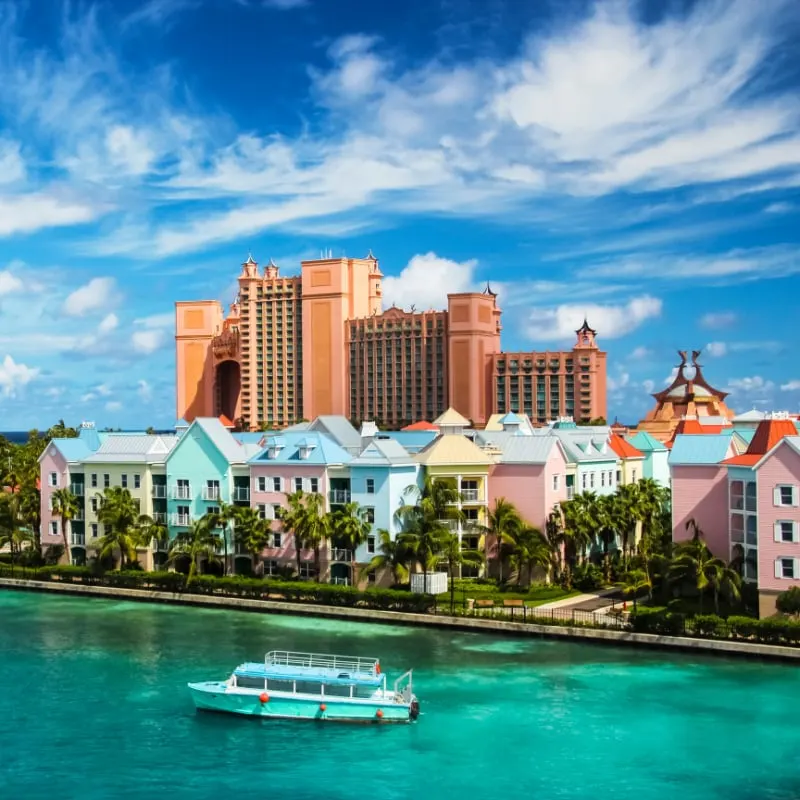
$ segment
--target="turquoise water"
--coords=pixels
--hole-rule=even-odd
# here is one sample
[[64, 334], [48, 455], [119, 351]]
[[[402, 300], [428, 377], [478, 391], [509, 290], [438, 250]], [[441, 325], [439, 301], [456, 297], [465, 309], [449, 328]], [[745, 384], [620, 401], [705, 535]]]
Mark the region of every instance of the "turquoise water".
[[[558, 642], [505, 639], [477, 635], [49, 596], [0, 591], [0, 798], [98, 799], [103, 798], [230, 798], [391, 800], [395, 798], [582, 799], [800, 798], [800, 672], [789, 666], [669, 655]], [[186, 681], [222, 678], [240, 661], [260, 658], [268, 648], [377, 655], [391, 677], [412, 666], [423, 713], [417, 725], [362, 727], [252, 720], [195, 712], [185, 688]]]

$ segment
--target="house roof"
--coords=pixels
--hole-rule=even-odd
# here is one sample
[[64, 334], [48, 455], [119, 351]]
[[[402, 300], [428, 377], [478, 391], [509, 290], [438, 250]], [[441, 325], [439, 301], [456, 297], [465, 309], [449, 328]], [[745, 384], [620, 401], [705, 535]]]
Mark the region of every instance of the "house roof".
[[352, 467], [381, 465], [386, 466], [414, 465], [414, 461], [407, 450], [395, 439], [381, 435], [371, 441], [358, 456], [350, 462]]
[[383, 438], [388, 437], [398, 442], [409, 453], [415, 453], [420, 451], [434, 440], [438, 435], [438, 429], [434, 430], [418, 430], [410, 431], [404, 429], [400, 431], [385, 431], [379, 432], [378, 437]]
[[569, 462], [576, 463], [606, 461], [616, 461], [617, 455], [610, 447], [608, 443], [608, 436], [592, 435], [587, 435], [581, 430], [579, 434], [577, 429], [554, 429], [553, 434], [558, 437], [567, 454]]
[[757, 410], [758, 409], [753, 408], [734, 417], [732, 421], [733, 423], [750, 422], [748, 423], [759, 422], [766, 417], [766, 412]]
[[430, 422], [423, 420], [412, 423], [402, 428], [401, 431], [405, 432], [420, 431], [438, 431], [438, 426]]
[[65, 460], [69, 462], [79, 462], [84, 460], [94, 452], [88, 447], [86, 441], [79, 438], [71, 437], [73, 438], [55, 438], [51, 440], [48, 448], [45, 449], [39, 459], [41, 461], [48, 452], [49, 447], [53, 447], [57, 449]]
[[87, 463], [113, 463], [117, 462], [126, 463], [138, 462], [147, 463], [163, 463], [179, 440], [175, 435], [156, 435], [138, 434], [116, 435], [112, 434], [105, 438], [97, 451], [83, 459]]
[[557, 436], [551, 435], [549, 436], [520, 436], [507, 438], [501, 447], [500, 463], [509, 464], [545, 464], [551, 456], [554, 448], [560, 449], [565, 461], [569, 460], [561, 442]]
[[447, 465], [484, 465], [488, 466], [493, 463], [493, 459], [472, 441], [467, 437], [460, 435], [441, 435], [415, 456], [415, 460], [426, 466]]
[[612, 433], [609, 439], [609, 445], [614, 452], [621, 458], [625, 459], [636, 458], [644, 458], [644, 454], [616, 433]]
[[764, 456], [777, 446], [785, 437], [793, 438], [797, 436], [797, 430], [793, 420], [785, 416], [768, 415], [759, 422], [745, 453], [728, 459], [725, 463], [732, 466], [757, 466]]
[[[262, 445], [255, 454], [250, 457], [249, 464], [283, 464], [287, 463], [317, 465], [325, 465], [349, 463], [353, 457], [330, 436], [316, 431], [287, 431], [275, 436], [265, 436]], [[269, 457], [271, 449], [276, 444], [280, 446], [273, 458]], [[307, 458], [301, 458], [299, 452], [304, 448], [307, 452]]]
[[362, 443], [360, 434], [344, 416], [334, 415], [324, 415], [316, 418], [307, 426], [306, 430], [326, 433], [334, 440], [345, 449], [356, 452], [360, 451]]
[[664, 452], [668, 449], [664, 443], [656, 439], [650, 434], [645, 431], [640, 431], [627, 441], [642, 452]]
[[194, 421], [186, 435], [190, 434], [193, 427], [197, 426], [202, 430], [218, 450], [229, 463], [243, 463], [246, 459], [246, 453], [241, 443], [234, 438], [230, 432], [217, 417], [198, 417]]
[[679, 434], [674, 440], [669, 457], [670, 466], [695, 465], [716, 465], [722, 463], [731, 450], [732, 444], [732, 434], [730, 432], [717, 434]]
[[223, 426], [229, 429], [235, 427], [235, 423], [226, 416], [223, 414], [218, 417]]
[[446, 426], [463, 427], [467, 427], [471, 424], [467, 419], [453, 408], [451, 406], [433, 422], [439, 427]]
[[523, 421], [522, 418], [513, 412], [508, 412], [498, 421], [503, 425], [521, 425]]

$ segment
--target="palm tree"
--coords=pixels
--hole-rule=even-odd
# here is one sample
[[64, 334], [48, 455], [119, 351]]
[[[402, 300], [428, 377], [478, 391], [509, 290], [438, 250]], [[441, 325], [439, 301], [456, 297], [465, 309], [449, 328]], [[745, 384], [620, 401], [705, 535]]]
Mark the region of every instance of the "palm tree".
[[228, 547], [228, 537], [229, 527], [232, 522], [235, 529], [240, 513], [248, 507], [239, 507], [220, 500], [218, 511], [207, 514], [210, 518], [211, 528], [221, 528], [222, 531], [221, 536], [223, 548], [223, 575], [227, 575], [229, 558]]
[[634, 612], [637, 608], [637, 599], [639, 592], [643, 589], [651, 589], [652, 585], [651, 581], [647, 573], [643, 570], [630, 570], [623, 575], [622, 589], [624, 596], [632, 595]]
[[669, 489], [661, 486], [651, 478], [644, 478], [635, 484], [636, 494], [636, 501], [635, 505], [637, 518], [642, 524], [642, 537], [647, 536], [657, 538], [670, 535], [671, 523], [669, 519], [669, 504], [670, 494]]
[[301, 492], [297, 492], [289, 496], [290, 508], [281, 516], [285, 526], [289, 523], [294, 535], [297, 556], [298, 574], [300, 570], [300, 550], [305, 549], [312, 549], [314, 554], [315, 578], [318, 583], [321, 577], [320, 556], [322, 546], [331, 536], [331, 515], [325, 511], [325, 498], [320, 494], [305, 494]]
[[350, 572], [352, 582], [356, 583], [356, 552], [359, 546], [365, 543], [372, 530], [372, 525], [367, 519], [367, 511], [354, 502], [348, 502], [331, 514], [331, 538], [343, 542], [346, 548], [351, 551], [351, 561]]
[[741, 575], [730, 565], [726, 565], [720, 558], [715, 558], [706, 564], [705, 568], [709, 583], [712, 588], [714, 599], [715, 614], [719, 615], [719, 597], [721, 593], [727, 596], [729, 602], [737, 602], [741, 596], [740, 588], [742, 582]]
[[[272, 533], [269, 521], [261, 518], [257, 509], [250, 507], [237, 507], [233, 513], [234, 525], [233, 535], [236, 544], [250, 554], [251, 558], [253, 573], [257, 573], [257, 564], [261, 555], [269, 543]], [[262, 561], [262, 577], [263, 575], [263, 559]]]
[[503, 546], [511, 543], [514, 536], [522, 526], [522, 520], [519, 513], [514, 505], [505, 498], [501, 497], [496, 499], [494, 507], [488, 510], [488, 524], [486, 528], [487, 534], [493, 537], [495, 549], [495, 555], [498, 565], [498, 582], [503, 583]]
[[169, 530], [166, 524], [154, 521], [151, 517], [142, 514], [138, 519], [134, 529], [136, 537], [136, 548], [149, 549], [154, 548], [157, 550], [162, 546], [169, 543]]
[[704, 541], [699, 537], [703, 534], [697, 527], [698, 537], [690, 541], [682, 543], [676, 547], [676, 555], [669, 569], [668, 575], [671, 581], [676, 582], [688, 581], [697, 589], [699, 596], [699, 609], [701, 614], [703, 609], [703, 594], [710, 584], [710, 576], [714, 571], [714, 562], [720, 560], [714, 558]]
[[98, 542], [98, 554], [100, 558], [113, 557], [119, 552], [119, 570], [124, 569], [126, 557], [131, 562], [137, 558], [137, 546], [140, 546], [143, 515], [140, 515], [138, 503], [127, 488], [109, 487], [99, 496], [100, 502], [96, 518], [105, 526], [105, 533]]
[[168, 562], [172, 563], [181, 558], [188, 558], [190, 565], [186, 584], [191, 584], [196, 576], [201, 558], [210, 562], [218, 560], [217, 553], [221, 544], [221, 538], [219, 534], [215, 533], [214, 522], [207, 514], [202, 517], [193, 521], [187, 529], [179, 532], [173, 540], [169, 553]]
[[596, 527], [595, 519], [596, 515], [596, 494], [592, 492], [581, 492], [570, 500], [563, 501], [561, 505], [564, 519], [563, 533], [565, 548], [565, 558], [567, 549], [572, 552], [576, 560], [581, 561], [585, 558], [586, 552], [591, 545]]
[[68, 538], [68, 528], [71, 529], [71, 523], [79, 514], [81, 510], [81, 506], [77, 497], [69, 488], [58, 488], [52, 494], [52, 514], [61, 519], [61, 529], [64, 546], [64, 550], [68, 563], [72, 563], [71, 556], [71, 549]]
[[300, 576], [301, 568], [301, 553], [302, 531], [304, 523], [305, 513], [305, 495], [301, 490], [287, 495], [288, 507], [281, 510], [280, 515], [280, 520], [284, 531], [292, 534], [296, 553], [297, 575]]
[[0, 495], [0, 548], [8, 545], [11, 552], [12, 562], [12, 569], [25, 545], [34, 542], [34, 536], [24, 525], [20, 510], [20, 499], [17, 493]]
[[439, 555], [447, 564], [450, 588], [450, 596], [451, 614], [454, 613], [455, 593], [454, 573], [464, 564], [476, 566], [480, 566], [483, 562], [483, 556], [478, 550], [462, 549], [460, 538], [457, 534], [447, 533], [442, 538]]
[[394, 539], [388, 530], [380, 528], [377, 532], [379, 540], [379, 552], [375, 554], [368, 564], [361, 569], [361, 575], [366, 575], [389, 567], [392, 571], [395, 586], [404, 583], [408, 580], [408, 565], [411, 555], [406, 544], [400, 539]]
[[632, 549], [632, 539], [635, 535], [636, 525], [641, 513], [639, 484], [626, 484], [618, 487], [611, 500], [610, 512], [615, 530], [619, 533], [621, 542], [623, 562], [627, 568], [630, 553]]
[[541, 530], [533, 526], [524, 526], [516, 532], [514, 543], [513, 559], [517, 569], [517, 579], [518, 585], [522, 585], [522, 575], [526, 574], [528, 588], [532, 581], [534, 569], [539, 566], [544, 569], [549, 578], [549, 572], [553, 564], [553, 551], [549, 542]]

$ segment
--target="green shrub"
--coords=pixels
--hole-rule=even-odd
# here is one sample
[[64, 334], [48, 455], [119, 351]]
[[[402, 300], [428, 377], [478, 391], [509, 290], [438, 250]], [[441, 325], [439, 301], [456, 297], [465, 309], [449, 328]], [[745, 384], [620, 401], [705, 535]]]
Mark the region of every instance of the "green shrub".
[[684, 635], [686, 618], [683, 614], [669, 612], [662, 609], [651, 609], [644, 607], [630, 614], [630, 620], [632, 628], [635, 632], [650, 633], [660, 635]]
[[740, 616], [732, 616], [727, 619], [728, 628], [731, 635], [737, 638], [750, 638], [757, 634], [759, 620], [750, 617]]
[[581, 591], [586, 592], [601, 588], [603, 585], [604, 577], [601, 568], [596, 565], [589, 562], [585, 562], [576, 566], [573, 572], [573, 583], [575, 587]]
[[706, 615], [697, 615], [691, 619], [691, 625], [694, 632], [702, 636], [721, 638], [725, 638], [728, 634], [728, 629], [725, 620], [715, 614], [710, 614]]
[[789, 615], [796, 616], [800, 613], [800, 587], [794, 586], [778, 595], [776, 599], [776, 607], [779, 612]]

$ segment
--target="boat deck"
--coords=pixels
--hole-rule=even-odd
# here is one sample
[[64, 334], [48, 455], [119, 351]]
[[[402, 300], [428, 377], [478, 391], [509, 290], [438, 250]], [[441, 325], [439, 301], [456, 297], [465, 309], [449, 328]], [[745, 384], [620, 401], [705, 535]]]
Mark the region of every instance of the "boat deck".
[[377, 687], [383, 684], [385, 677], [381, 674], [378, 660], [340, 656], [333, 656], [283, 651], [273, 651], [267, 654], [264, 662], [247, 662], [237, 667], [234, 673], [237, 677], [242, 677], [259, 679], [319, 681], [331, 685], [360, 685]]

